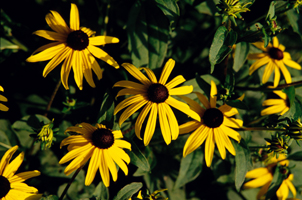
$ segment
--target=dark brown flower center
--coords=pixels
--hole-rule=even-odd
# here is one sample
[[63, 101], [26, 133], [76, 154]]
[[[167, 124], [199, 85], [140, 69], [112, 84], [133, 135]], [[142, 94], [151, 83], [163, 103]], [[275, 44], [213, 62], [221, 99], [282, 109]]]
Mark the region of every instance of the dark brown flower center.
[[114, 137], [112, 133], [113, 132], [109, 130], [104, 128], [100, 128], [102, 129], [98, 129], [92, 133], [92, 139], [93, 145], [97, 147], [102, 149], [106, 149], [112, 146], [114, 142]]
[[284, 56], [282, 50], [278, 49], [280, 48], [276, 48], [272, 47], [274, 48], [270, 48], [268, 52], [269, 56], [274, 59], [278, 60], [282, 60]]
[[1, 175], [0, 176], [0, 199], [1, 199], [6, 196], [8, 192], [9, 192], [11, 188], [10, 187], [10, 183], [7, 178]]
[[149, 86], [147, 93], [148, 95], [148, 99], [153, 102], [157, 103], [161, 103], [165, 101], [168, 98], [169, 94], [168, 90], [164, 85], [157, 83], [155, 84], [151, 84], [153, 85]]
[[82, 31], [81, 30], [77, 30], [70, 33], [67, 38], [67, 45], [74, 50], [82, 50], [86, 48], [88, 46], [89, 42], [88, 35]]
[[207, 126], [211, 128], [215, 128], [220, 126], [223, 122], [223, 116], [222, 112], [218, 109], [214, 108], [211, 108], [206, 110], [203, 116], [204, 124]]

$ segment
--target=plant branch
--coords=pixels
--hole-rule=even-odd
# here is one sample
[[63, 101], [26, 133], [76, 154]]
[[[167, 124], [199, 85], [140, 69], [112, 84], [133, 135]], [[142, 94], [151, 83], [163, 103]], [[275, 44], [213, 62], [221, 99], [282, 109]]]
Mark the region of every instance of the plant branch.
[[46, 108], [44, 116], [47, 117], [48, 113], [48, 112], [50, 109], [54, 99], [61, 84], [61, 79], [60, 79], [57, 84], [54, 90], [50, 99]]
[[302, 86], [302, 81], [299, 81], [295, 82], [287, 84], [282, 84], [274, 88], [269, 88], [257, 87], [259, 88], [245, 87], [235, 86], [235, 89], [242, 90], [260, 91], [264, 91], [268, 92], [277, 90], [281, 90], [285, 88], [293, 86], [298, 87]]

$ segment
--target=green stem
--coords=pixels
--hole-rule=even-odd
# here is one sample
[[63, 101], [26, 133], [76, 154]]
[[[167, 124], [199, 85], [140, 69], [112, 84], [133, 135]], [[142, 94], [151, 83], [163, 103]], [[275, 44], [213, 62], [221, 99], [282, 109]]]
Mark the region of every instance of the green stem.
[[274, 88], [265, 88], [257, 87], [259, 88], [244, 87], [236, 86], [235, 89], [242, 90], [260, 91], [269, 92], [277, 90], [281, 90], [288, 87], [295, 86], [293, 87], [298, 87], [302, 86], [302, 81], [299, 81], [295, 82], [287, 84], [283, 84], [278, 86]]
[[69, 182], [65, 188], [59, 199], [59, 200], [63, 200], [64, 197], [72, 183], [75, 179], [79, 172], [80, 172], [84, 165], [81, 166], [81, 167], [77, 169], [77, 170], [74, 174]]
[[48, 113], [48, 112], [50, 109], [54, 99], [61, 84], [61, 79], [60, 79], [57, 84], [54, 90], [50, 99], [46, 108], [44, 116], [47, 117]]
[[243, 127], [239, 129], [235, 129], [238, 131], [253, 131], [257, 130], [264, 131], [288, 131], [285, 129], [280, 129], [272, 128], [256, 127]]
[[249, 148], [269, 148], [266, 146], [249, 146]]
[[0, 142], [0, 146], [2, 146], [8, 149], [13, 148], [11, 146], [4, 143]]

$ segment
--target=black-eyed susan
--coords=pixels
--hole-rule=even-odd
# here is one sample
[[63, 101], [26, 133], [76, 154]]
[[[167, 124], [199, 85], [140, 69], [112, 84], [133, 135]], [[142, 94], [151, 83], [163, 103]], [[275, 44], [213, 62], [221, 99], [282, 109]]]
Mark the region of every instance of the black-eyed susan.
[[171, 72], [174, 67], [175, 63], [174, 59], [169, 59], [165, 65], [160, 78], [158, 82], [154, 72], [147, 68], [143, 68], [149, 78], [149, 79], [138, 69], [134, 65], [127, 63], [123, 63], [122, 66], [133, 76], [143, 84], [130, 81], [120, 81], [115, 84], [114, 87], [124, 87], [127, 89], [123, 89], [118, 92], [117, 96], [126, 95], [134, 95], [124, 100], [117, 105], [113, 113], [116, 114], [121, 110], [128, 107], [122, 114], [119, 119], [119, 123], [120, 125], [128, 118], [138, 110], [144, 106], [137, 119], [135, 125], [135, 132], [138, 138], [141, 139], [140, 133], [143, 123], [149, 112], [150, 112], [146, 126], [144, 136], [144, 144], [148, 145], [154, 133], [156, 125], [157, 115], [159, 118], [159, 122], [162, 134], [166, 144], [170, 144], [171, 140], [176, 140], [179, 134], [178, 123], [174, 114], [170, 106], [171, 106], [179, 110], [200, 122], [200, 116], [190, 109], [188, 105], [175, 99], [170, 95], [183, 95], [191, 93], [193, 90], [193, 86], [183, 86], [175, 88], [178, 85], [186, 81], [183, 76], [180, 75], [171, 80], [170, 82], [166, 83]]
[[[226, 155], [225, 147], [232, 155], [236, 155], [235, 150], [229, 138], [230, 137], [239, 142], [240, 142], [241, 138], [240, 134], [231, 128], [239, 128], [243, 125], [243, 121], [239, 119], [230, 118], [235, 115], [238, 114], [238, 110], [229, 106], [225, 104], [216, 109], [217, 92], [217, 88], [214, 82], [211, 80], [210, 102], [202, 93], [195, 92], [198, 98], [205, 108], [201, 107], [198, 103], [186, 97], [182, 97], [190, 106], [192, 110], [199, 114], [201, 121], [190, 121], [184, 124], [180, 125], [180, 134], [188, 133], [194, 131], [189, 137], [186, 142], [184, 147], [183, 154], [184, 158], [186, 156], [195, 150], [206, 140], [205, 145], [205, 156], [206, 164], [209, 168], [212, 162], [215, 146], [215, 142], [217, 146], [222, 159], [225, 159]], [[244, 96], [240, 98], [241, 101]]]
[[[0, 104], [0, 110], [3, 111], [7, 111], [10, 109], [8, 107], [1, 103]], [[0, 101], [5, 102], [7, 102], [7, 98], [2, 95], [0, 95]], [[4, 90], [2, 86], [0, 86], [0, 91], [3, 92], [4, 92]]]
[[121, 148], [130, 149], [131, 151], [131, 145], [129, 142], [122, 140], [123, 136], [120, 130], [113, 131], [100, 124], [96, 124], [95, 127], [87, 123], [81, 123], [74, 127], [70, 127], [64, 132], [74, 132], [81, 135], [74, 135], [70, 136], [62, 141], [60, 147], [65, 145], [69, 145], [67, 149], [70, 151], [58, 162], [61, 164], [65, 163], [73, 159], [73, 160], [65, 169], [64, 173], [67, 175], [71, 174], [74, 171], [82, 166], [90, 159], [87, 173], [85, 181], [85, 185], [90, 185], [94, 179], [98, 168], [103, 181], [103, 182], [106, 187], [109, 187], [110, 181], [109, 169], [110, 171], [114, 182], [117, 180], [117, 171], [116, 164], [123, 170], [126, 175], [128, 174], [128, 169], [125, 163], [129, 164], [130, 158], [126, 152]]
[[[254, 188], [262, 187], [261, 188], [258, 193], [256, 199], [259, 199], [266, 194], [270, 185], [270, 184], [273, 179], [274, 170], [276, 169], [277, 161], [280, 161], [281, 166], [288, 166], [289, 160], [283, 160], [287, 158], [284, 155], [280, 155], [278, 159], [274, 158], [275, 162], [270, 164], [266, 167], [257, 168], [250, 171], [246, 173], [246, 178], [251, 179], [253, 179], [247, 182], [243, 185], [244, 190], [245, 189]], [[276, 193], [278, 200], [284, 200], [288, 197], [289, 193], [290, 189], [294, 197], [296, 196], [296, 190], [294, 186], [291, 181], [293, 180], [294, 176], [294, 175], [289, 173], [285, 179], [283, 181]]]
[[75, 4], [71, 4], [70, 19], [70, 28], [69, 28], [60, 14], [54, 11], [46, 15], [46, 21], [50, 28], [55, 31], [39, 30], [33, 33], [49, 40], [56, 41], [38, 48], [26, 61], [29, 62], [35, 62], [51, 60], [46, 66], [43, 72], [43, 76], [45, 77], [59, 64], [64, 60], [61, 69], [61, 78], [64, 88], [69, 90], [68, 83], [68, 77], [72, 66], [73, 69], [75, 82], [81, 91], [82, 89], [83, 75], [90, 86], [95, 88], [91, 68], [100, 80], [103, 72], [94, 56], [106, 62], [110, 65], [116, 68], [119, 68], [118, 63], [102, 49], [95, 47], [96, 46], [112, 43], [118, 43], [119, 39], [114, 37], [106, 36], [102, 36], [90, 37], [95, 33], [91, 30], [80, 26], [79, 14], [77, 6]]
[[269, 106], [269, 107], [261, 111], [261, 115], [268, 115], [280, 113], [280, 115], [282, 115], [286, 113], [289, 109], [290, 108], [290, 104], [289, 100], [287, 96], [284, 92], [280, 91], [272, 91], [282, 99], [268, 99], [264, 101], [262, 105], [265, 106]]
[[37, 194], [38, 190], [34, 187], [28, 186], [24, 181], [30, 178], [35, 177], [40, 175], [40, 172], [36, 170], [32, 171], [23, 172], [15, 174], [18, 169], [22, 163], [24, 158], [24, 152], [20, 153], [11, 163], [10, 161], [13, 155], [17, 150], [19, 146], [14, 146], [7, 151], [2, 158], [0, 164], [0, 200], [37, 200], [41, 198], [43, 194]]
[[253, 59], [258, 60], [252, 64], [249, 70], [249, 75], [250, 75], [259, 68], [265, 65], [266, 65], [263, 75], [262, 80], [263, 85], [267, 82], [273, 71], [275, 76], [274, 79], [274, 87], [277, 87], [279, 83], [280, 79], [280, 69], [282, 73], [287, 84], [292, 82], [291, 76], [286, 66], [299, 70], [301, 70], [301, 66], [299, 64], [292, 60], [290, 55], [288, 52], [284, 52], [285, 48], [282, 44], [279, 44], [277, 37], [273, 37], [273, 44], [269, 43], [267, 47], [265, 49], [264, 44], [264, 42], [257, 42], [252, 44], [261, 50], [265, 52], [263, 53], [248, 54], [248, 59], [253, 60]]

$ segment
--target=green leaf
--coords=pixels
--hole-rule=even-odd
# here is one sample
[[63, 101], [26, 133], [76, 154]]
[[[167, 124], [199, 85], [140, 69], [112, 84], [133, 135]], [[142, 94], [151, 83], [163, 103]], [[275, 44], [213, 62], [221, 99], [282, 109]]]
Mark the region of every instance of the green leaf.
[[288, 160], [302, 161], [302, 151], [298, 151], [300, 152], [296, 152], [288, 156], [287, 159]]
[[302, 38], [302, 22], [301, 24], [302, 19], [302, 15], [297, 13], [295, 13], [297, 12], [293, 9], [290, 10], [285, 13], [287, 13], [287, 17], [294, 31], [294, 32], [298, 33]]
[[210, 95], [211, 85], [208, 83], [201, 77], [197, 74], [196, 75], [196, 81], [200, 88], [203, 90], [205, 94], [208, 98], [209, 99], [210, 99]]
[[1, 43], [0, 48], [1, 51], [5, 49], [20, 49], [20, 48], [19, 46], [12, 43], [5, 39], [1, 37], [0, 38], [0, 45]]
[[26, 123], [28, 123], [26, 124], [30, 126], [34, 129], [37, 130], [41, 129], [44, 124], [45, 123], [41, 122], [40, 121], [35, 115], [31, 115], [28, 119]]
[[194, 151], [185, 157], [184, 156], [181, 160], [179, 173], [175, 183], [174, 188], [175, 189], [179, 188], [190, 182], [194, 180], [198, 177], [202, 170], [202, 166], [204, 158], [203, 152], [201, 151], [195, 150], [197, 151]]
[[60, 198], [58, 196], [54, 195], [50, 195], [46, 197], [43, 197], [39, 200], [57, 200]]
[[105, 93], [103, 99], [99, 114], [99, 118], [98, 123], [101, 123], [109, 127], [113, 127], [114, 123], [115, 114], [114, 116], [113, 112], [114, 114], [114, 99], [109, 93]]
[[246, 104], [241, 101], [236, 99], [237, 100], [229, 100], [225, 102], [226, 104], [232, 107], [238, 108], [240, 109], [249, 110], [249, 108]]
[[133, 164], [142, 170], [146, 172], [149, 172], [150, 170], [150, 166], [147, 159], [146, 158], [134, 142], [131, 142], [131, 152], [130, 150], [126, 150], [127, 153], [130, 157], [132, 165]]
[[234, 60], [233, 68], [235, 72], [238, 72], [245, 62], [247, 58], [247, 56], [249, 52], [250, 47], [249, 43], [245, 42], [241, 42], [236, 44]]
[[294, 118], [296, 111], [297, 106], [300, 107], [298, 106], [300, 105], [296, 105], [295, 100], [295, 90], [294, 86], [293, 86], [286, 88], [282, 90], [287, 96], [289, 100], [290, 106], [290, 107], [289, 111], [284, 114], [283, 117]]
[[283, 178], [281, 173], [280, 172], [280, 168], [277, 164], [277, 166], [274, 173], [273, 179], [270, 185], [266, 194], [266, 198], [264, 199], [268, 200], [266, 199], [271, 199], [275, 194], [276, 196], [276, 193], [283, 181]]
[[97, 198], [95, 199], [105, 200], [109, 200], [109, 191], [107, 187], [102, 183], [104, 182], [100, 182], [95, 189], [94, 194], [93, 192], [93, 197]]
[[234, 72], [232, 68], [228, 68], [227, 71], [227, 73], [225, 79], [224, 88], [227, 88], [229, 91], [229, 93], [232, 93], [234, 88], [235, 82]]
[[239, 191], [245, 179], [246, 174], [248, 170], [252, 168], [252, 162], [250, 154], [250, 151], [247, 145], [243, 139], [242, 138], [239, 144], [237, 141], [232, 140], [232, 143], [234, 147], [236, 152], [235, 161], [236, 162], [235, 167], [235, 186], [237, 191]]
[[275, 6], [276, 4], [273, 0], [270, 5], [268, 13], [266, 17], [266, 20], [274, 18], [275, 14]]
[[225, 26], [220, 26], [217, 30], [214, 36], [214, 38], [212, 44], [210, 48], [209, 56], [209, 60], [211, 64], [211, 74], [214, 70], [214, 66], [217, 64], [218, 64], [223, 61], [226, 56], [232, 51], [232, 48], [235, 43], [237, 39], [237, 34], [236, 32], [232, 30], [228, 31]]
[[137, 1], [133, 6], [130, 12], [129, 18], [127, 23], [128, 39], [129, 43], [128, 48], [131, 54], [132, 63], [137, 67], [147, 67], [151, 69], [161, 68], [167, 51], [167, 45], [169, 34], [169, 22], [167, 18], [163, 13], [161, 9], [157, 7], [155, 2], [151, 0], [147, 0], [145, 1]]
[[178, 5], [175, 0], [154, 0], [157, 2], [157, 6], [161, 9], [168, 19], [170, 23], [170, 26], [174, 27], [172, 29], [176, 28], [175, 27], [175, 23], [180, 14], [180, 11]]
[[127, 185], [120, 190], [117, 194], [117, 196], [115, 196], [113, 200], [127, 200], [132, 197], [133, 194], [137, 193], [140, 189], [141, 187], [142, 189], [143, 184], [138, 182], [134, 182], [132, 183]]

